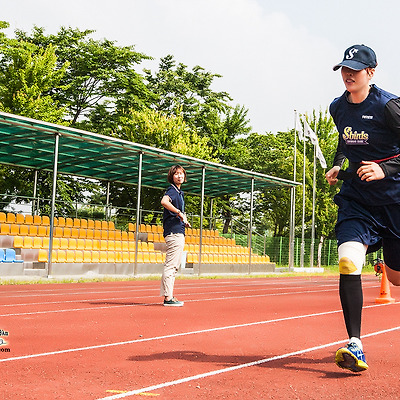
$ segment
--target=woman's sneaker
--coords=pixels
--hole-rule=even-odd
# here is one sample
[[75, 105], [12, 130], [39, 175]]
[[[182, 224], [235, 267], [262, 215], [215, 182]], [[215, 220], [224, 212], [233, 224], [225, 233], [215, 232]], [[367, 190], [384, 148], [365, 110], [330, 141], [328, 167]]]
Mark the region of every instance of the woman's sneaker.
[[349, 343], [346, 347], [339, 348], [336, 353], [335, 360], [336, 363], [340, 368], [347, 369], [354, 372], [361, 372], [368, 369], [368, 366], [366, 362], [365, 357], [363, 352], [357, 344], [353, 343]]
[[164, 300], [164, 306], [172, 306], [179, 307], [184, 305], [184, 302], [180, 301], [179, 301], [174, 297], [169, 300]]

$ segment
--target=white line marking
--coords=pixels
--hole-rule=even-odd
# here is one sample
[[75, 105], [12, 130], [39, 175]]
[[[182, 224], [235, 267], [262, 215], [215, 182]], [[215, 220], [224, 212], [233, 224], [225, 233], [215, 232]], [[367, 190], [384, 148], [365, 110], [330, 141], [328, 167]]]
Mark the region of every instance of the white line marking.
[[[71, 312], [83, 311], [90, 310], [96, 310], [116, 308], [126, 307], [147, 306], [161, 304], [159, 301], [155, 303], [145, 303], [123, 304], [119, 304], [103, 306], [93, 307], [66, 309], [52, 310], [42, 311], [26, 312], [6, 314], [0, 314], [0, 317], [20, 316], [27, 315], [35, 315], [56, 313]], [[277, 296], [298, 294], [313, 293], [318, 293], [336, 290], [336, 289], [329, 289], [324, 290], [311, 290], [305, 291], [305, 290], [293, 292], [293, 291], [288, 292], [270, 293], [259, 294], [257, 295], [229, 296], [219, 297], [196, 299], [189, 300], [185, 299], [185, 302], [197, 302], [221, 300], [227, 300], [243, 298], [249, 298], [262, 297]], [[215, 293], [206, 292], [205, 294], [213, 294]], [[87, 302], [87, 300], [83, 300], [80, 302]], [[192, 295], [197, 295], [200, 293], [195, 293]], [[225, 291], [221, 293], [230, 293]], [[132, 303], [135, 302], [131, 298]], [[153, 296], [146, 296], [149, 297], [155, 297]]]
[[[346, 343], [349, 339], [337, 341], [326, 344], [292, 352], [272, 357], [230, 367], [212, 371], [205, 373], [167, 382], [162, 383], [134, 390], [124, 393], [106, 397], [96, 400], [114, 400], [129, 397], [137, 394], [164, 388], [195, 380], [217, 375], [228, 372], [267, 363], [268, 362], [274, 361], [322, 349], [341, 344]], [[375, 332], [362, 336], [362, 338], [370, 337], [391, 332], [400, 329], [400, 325], [393, 328]]]
[[[192, 335], [226, 330], [259, 325], [263, 325], [273, 323], [294, 320], [328, 315], [342, 312], [342, 309], [325, 312], [308, 314], [297, 316], [279, 318], [271, 320], [259, 321], [249, 323], [233, 325], [186, 332], [172, 334], [161, 336], [131, 340], [127, 341], [83, 347], [62, 350], [50, 352], [33, 354], [23, 356], [19, 356], [2, 359], [0, 359], [0, 363], [25, 359], [30, 359], [40, 357], [62, 354], [83, 351], [126, 345], [143, 342], [153, 341]], [[368, 308], [382, 307], [396, 304], [400, 304], [400, 302], [397, 303], [372, 305], [363, 307], [363, 309]]]
[[[83, 303], [100, 302], [104, 302], [114, 300], [130, 300], [132, 303], [132, 296], [127, 297], [121, 297], [86, 299], [63, 300], [53, 301], [32, 302], [28, 303], [18, 303], [6, 304], [0, 305], [1, 308], [10, 307], [46, 305], [51, 304]], [[225, 293], [239, 293], [255, 291], [259, 291], [261, 288], [238, 289], [236, 290], [230, 290], [206, 292], [193, 292], [190, 294], [191, 296], [207, 294], [206, 295]], [[331, 287], [335, 289], [337, 288], [337, 285], [322, 285], [318, 287], [318, 291], [324, 287]], [[273, 290], [289, 290], [288, 286], [282, 287], [273, 288]], [[154, 298], [154, 295], [146, 295], [138, 297], [139, 299], [150, 298]], [[266, 293], [260, 294], [254, 296], [267, 295], [274, 295], [277, 293]], [[302, 289], [302, 286], [298, 286], [294, 287], [291, 287], [290, 290], [297, 289]], [[291, 292], [281, 292], [277, 294], [293, 293]], [[179, 295], [184, 296], [185, 292]], [[299, 292], [292, 292], [296, 294]], [[160, 291], [158, 289], [157, 293]]]

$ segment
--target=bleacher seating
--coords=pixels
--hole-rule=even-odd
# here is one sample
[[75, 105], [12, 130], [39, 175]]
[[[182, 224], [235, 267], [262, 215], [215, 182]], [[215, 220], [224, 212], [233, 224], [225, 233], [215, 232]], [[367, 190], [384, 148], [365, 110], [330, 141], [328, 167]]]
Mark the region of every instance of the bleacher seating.
[[[54, 221], [52, 262], [85, 263], [132, 263], [135, 259], [135, 235], [136, 227], [135, 223], [129, 223], [126, 231], [115, 228], [114, 222], [86, 219], [58, 217]], [[16, 262], [22, 261], [15, 258], [15, 249], [31, 249], [36, 251], [38, 262], [48, 262], [48, 258], [50, 226], [50, 220], [48, 216], [36, 216], [0, 212], [0, 237], [10, 238], [14, 253], [14, 259], [10, 251], [7, 255]], [[235, 244], [235, 239], [220, 236], [218, 230], [204, 229], [202, 233], [202, 262], [212, 264], [239, 264], [248, 263], [249, 253], [249, 248]], [[165, 259], [165, 249], [159, 244], [164, 242], [162, 225], [140, 224], [139, 229], [139, 236], [137, 256], [139, 263], [163, 263]], [[186, 259], [188, 263], [198, 263], [200, 247], [200, 229], [188, 228], [186, 232], [185, 247], [187, 254]], [[252, 253], [252, 263], [270, 263], [269, 256], [262, 256]], [[6, 249], [3, 255], [6, 259]], [[0, 259], [2, 254], [0, 250]]]

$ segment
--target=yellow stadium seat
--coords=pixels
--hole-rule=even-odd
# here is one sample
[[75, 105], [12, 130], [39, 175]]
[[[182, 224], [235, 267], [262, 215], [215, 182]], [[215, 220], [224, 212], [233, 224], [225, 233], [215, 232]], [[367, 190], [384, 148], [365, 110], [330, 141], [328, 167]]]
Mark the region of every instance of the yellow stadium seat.
[[60, 246], [59, 248], [63, 250], [69, 249], [68, 248], [68, 238], [62, 237], [60, 239]]
[[128, 223], [128, 231], [135, 232], [136, 230], [136, 224], [132, 223]]
[[85, 228], [79, 228], [78, 231], [78, 237], [82, 239], [86, 238], [87, 236], [87, 229]]
[[[49, 248], [49, 244], [50, 238], [48, 237], [43, 237], [42, 243], [42, 247], [43, 249], [47, 249]], [[53, 240], [53, 246], [54, 244], [54, 238]]]
[[107, 251], [100, 251], [99, 254], [100, 252], [100, 257], [99, 262], [102, 263], [107, 263], [108, 261], [107, 255]]
[[25, 214], [24, 221], [23, 223], [27, 225], [29, 225], [33, 223], [33, 216], [29, 214], [27, 214], [26, 216]]
[[7, 220], [6, 222], [11, 224], [16, 223], [16, 215], [13, 213], [7, 213]]
[[84, 242], [85, 250], [92, 250], [93, 248], [93, 244], [92, 239], [84, 239]]
[[96, 239], [93, 239], [92, 242], [92, 249], [98, 251], [100, 250], [100, 240]]
[[15, 223], [18, 224], [24, 224], [25, 222], [25, 216], [22, 214], [18, 213], [16, 214]]
[[76, 249], [79, 250], [84, 250], [85, 248], [85, 239], [79, 238], [77, 239], [76, 240]]
[[0, 212], [0, 223], [6, 223], [7, 219], [7, 217], [6, 213], [2, 212]]
[[29, 225], [29, 235], [32, 236], [37, 236], [38, 232], [38, 226], [36, 225]]
[[[33, 218], [33, 224], [37, 225], [41, 225], [42, 223], [42, 217], [39, 215], [34, 215]], [[26, 215], [25, 220], [27, 220], [28, 215], [27, 217]]]
[[108, 230], [110, 231], [105, 231], [108, 232], [108, 240], [115, 240], [115, 231], [114, 231]]
[[86, 263], [92, 263], [92, 252], [88, 250], [84, 250], [83, 253], [83, 262]]
[[99, 250], [105, 251], [108, 250], [108, 245], [107, 240], [100, 240], [99, 244], [100, 244]]
[[98, 240], [101, 239], [101, 230], [99, 229], [94, 229], [93, 234], [93, 238]]
[[89, 228], [88, 227], [88, 220], [86, 219], [80, 219], [80, 228], [85, 229]]
[[153, 252], [155, 251], [154, 244], [155, 243], [149, 242], [151, 243], [147, 243], [147, 247], [149, 252]]
[[27, 225], [20, 225], [19, 228], [19, 233], [21, 236], [25, 236], [29, 235], [29, 226]]
[[154, 234], [152, 232], [148, 232], [150, 233], [147, 233], [147, 239], [149, 242], [153, 242], [154, 240]]
[[64, 227], [63, 230], [63, 237], [70, 238], [71, 236], [71, 228], [69, 227]]
[[48, 262], [48, 251], [44, 249], [39, 249], [38, 256], [38, 262]]
[[114, 242], [115, 251], [122, 251], [122, 242], [117, 240], [117, 241]]
[[86, 238], [91, 239], [95, 238], [94, 237], [94, 230], [89, 228], [86, 231]]
[[81, 220], [78, 218], [74, 218], [73, 221], [73, 227], [76, 228], [80, 228], [81, 226]]
[[100, 231], [101, 233], [101, 239], [103, 240], [107, 240], [108, 238], [108, 230], [102, 230]]
[[138, 262], [147, 263], [151, 262], [150, 261], [150, 257], [148, 252], [146, 251], [142, 252], [138, 252]]
[[140, 224], [139, 228], [139, 232], [144, 233], [146, 232], [146, 225], [144, 224]]
[[72, 228], [73, 226], [73, 219], [69, 217], [68, 217], [66, 218], [65, 219], [65, 227]]
[[76, 250], [77, 248], [77, 243], [75, 238], [69, 238], [68, 241], [68, 249], [72, 250]]
[[37, 229], [37, 234], [38, 236], [42, 236], [43, 237], [48, 235], [48, 227], [43, 225], [39, 225]]
[[163, 254], [161, 252], [157, 252], [156, 255], [156, 261], [158, 264], [162, 264], [163, 262]]
[[65, 225], [65, 218], [63, 217], [58, 217], [57, 222], [57, 226], [62, 227], [66, 226]]
[[107, 242], [107, 250], [110, 251], [115, 251], [115, 242], [113, 241], [109, 241], [111, 240], [105, 242]]
[[53, 249], [59, 249], [60, 247], [60, 238], [54, 237], [53, 240]]
[[101, 229], [102, 224], [100, 220], [95, 220], [94, 223], [94, 229], [102, 230]]
[[98, 251], [93, 251], [91, 252], [92, 258], [92, 263], [99, 263], [100, 261], [100, 252]]
[[101, 221], [101, 229], [104, 230], [108, 230], [108, 221]]
[[28, 248], [28, 249], [33, 247], [33, 238], [30, 236], [25, 236], [24, 239], [23, 246], [24, 248]]
[[78, 238], [79, 236], [79, 228], [74, 227], [72, 228], [71, 229], [71, 237], [74, 238]]
[[115, 230], [115, 238], [116, 242], [117, 240], [121, 241], [122, 239], [122, 234], [121, 230]]
[[66, 250], [66, 262], [69, 263], [74, 263], [75, 261], [75, 251], [73, 250]]
[[33, 248], [38, 249], [42, 248], [42, 237], [41, 237], [35, 236], [37, 237], [33, 237], [32, 249]]
[[128, 240], [131, 241], [135, 241], [135, 234], [132, 232], [128, 232]]
[[10, 224], [10, 235], [15, 236], [15, 235], [19, 235], [19, 225], [15, 224]]
[[94, 220], [90, 219], [88, 219], [87, 222], [87, 229], [94, 229], [95, 227], [95, 225]]
[[108, 230], [115, 230], [115, 225], [113, 221], [108, 221]]
[[10, 233], [10, 225], [5, 223], [2, 223], [0, 229], [0, 234], [3, 235], [9, 235]]
[[62, 237], [63, 235], [63, 228], [58, 226], [57, 225], [54, 229], [54, 233], [53, 236], [56, 237]]
[[129, 251], [129, 243], [127, 241], [123, 241], [121, 242], [122, 244], [122, 251], [127, 252]]
[[61, 263], [65, 263], [67, 259], [67, 257], [66, 250], [62, 250], [60, 249], [58, 250], [57, 251], [57, 262]]
[[122, 261], [122, 252], [120, 251], [116, 251], [115, 254], [115, 262], [117, 263], [121, 263]]
[[154, 252], [150, 252], [149, 255], [150, 256], [149, 259], [150, 257], [149, 262], [152, 263], [157, 263], [156, 253]]
[[128, 240], [128, 232], [124, 231], [122, 231], [121, 234], [121, 240], [126, 241]]
[[47, 216], [42, 216], [42, 223], [40, 224], [47, 226], [51, 225], [50, 224], [50, 218]]
[[83, 255], [83, 251], [81, 250], [76, 250], [75, 253], [75, 262], [78, 263], [82, 263], [84, 258]]
[[135, 247], [136, 245], [134, 241], [129, 241], [128, 243], [129, 251], [133, 252], [135, 251]]
[[146, 242], [138, 242], [138, 247], [139, 245], [138, 249], [144, 251], [144, 252], [148, 251], [148, 243]]
[[25, 239], [21, 236], [15, 236], [13, 240], [13, 247], [16, 248], [23, 248], [24, 240]]
[[129, 252], [125, 251], [123, 251], [122, 254], [122, 262], [125, 263], [129, 263], [130, 261]]
[[134, 251], [130, 251], [129, 254], [130, 263], [134, 263], [135, 261], [135, 253]]

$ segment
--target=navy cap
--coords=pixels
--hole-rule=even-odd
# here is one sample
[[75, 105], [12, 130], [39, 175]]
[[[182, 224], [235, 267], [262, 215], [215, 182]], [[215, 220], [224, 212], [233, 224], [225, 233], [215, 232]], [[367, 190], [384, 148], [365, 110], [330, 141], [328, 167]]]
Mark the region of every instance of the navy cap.
[[370, 67], [371, 68], [375, 68], [377, 65], [376, 55], [374, 51], [370, 48], [364, 45], [355, 45], [350, 47], [345, 51], [343, 61], [333, 67], [334, 72], [340, 68], [340, 67], [344, 66], [357, 71]]

